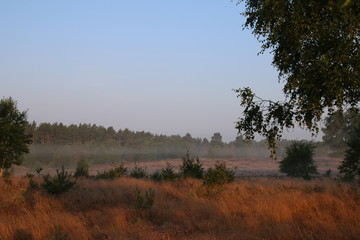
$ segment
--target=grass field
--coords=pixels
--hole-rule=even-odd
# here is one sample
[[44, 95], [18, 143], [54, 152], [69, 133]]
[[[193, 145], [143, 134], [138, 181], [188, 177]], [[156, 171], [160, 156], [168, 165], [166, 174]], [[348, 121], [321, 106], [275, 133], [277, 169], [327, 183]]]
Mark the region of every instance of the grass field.
[[[239, 178], [234, 182], [223, 187], [211, 188], [205, 187], [200, 180], [189, 179], [176, 182], [156, 183], [150, 180], [142, 180], [127, 178], [121, 178], [113, 181], [107, 180], [78, 179], [77, 184], [68, 192], [58, 195], [50, 195], [42, 189], [28, 190], [28, 179], [20, 177], [11, 177], [11, 183], [5, 183], [3, 179], [0, 180], [0, 239], [9, 240], [30, 239], [63, 239], [171, 239], [357, 239], [360, 235], [360, 189], [356, 186], [352, 186], [329, 179], [318, 179], [310, 181], [284, 178]], [[142, 197], [151, 188], [155, 192], [154, 203], [146, 208], [137, 207], [139, 200], [135, 191], [138, 187]]]

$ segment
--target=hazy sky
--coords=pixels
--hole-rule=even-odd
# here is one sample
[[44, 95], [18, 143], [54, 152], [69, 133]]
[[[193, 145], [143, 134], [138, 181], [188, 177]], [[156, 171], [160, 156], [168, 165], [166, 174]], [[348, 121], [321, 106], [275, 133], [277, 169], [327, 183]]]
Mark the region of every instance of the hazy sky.
[[[165, 135], [191, 133], [192, 137], [210, 138], [214, 132], [220, 132], [226, 142], [236, 138], [237, 130], [233, 128], [241, 112], [239, 100], [231, 89], [250, 86], [261, 97], [282, 100], [281, 90], [283, 85], [277, 82], [277, 72], [271, 65], [271, 57], [269, 53], [257, 56], [260, 49], [260, 44], [249, 30], [242, 31], [242, 25], [245, 20], [240, 14], [242, 8], [229, 0], [188, 0], [176, 1], [154, 0], [121, 0], [66, 0], [58, 1], [32, 0], [0, 1], [0, 97], [12, 97], [18, 101], [18, 105], [21, 110], [28, 110], [28, 118], [37, 122], [61, 122], [65, 124], [92, 123], [122, 129], [127, 128], [137, 131], [143, 130]], [[286, 135], [287, 138], [302, 138], [310, 135], [300, 131], [295, 131]]]

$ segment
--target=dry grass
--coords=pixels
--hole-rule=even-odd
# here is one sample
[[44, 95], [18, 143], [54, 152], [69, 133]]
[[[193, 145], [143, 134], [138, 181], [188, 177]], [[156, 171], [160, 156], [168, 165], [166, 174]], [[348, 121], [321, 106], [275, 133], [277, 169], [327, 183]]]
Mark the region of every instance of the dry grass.
[[[114, 181], [83, 179], [78, 180], [77, 185], [69, 191], [58, 196], [49, 195], [43, 190], [28, 190], [28, 180], [24, 178], [14, 177], [10, 186], [0, 180], [0, 238], [13, 240], [26, 239], [53, 239], [57, 232], [58, 239], [210, 239], [358, 239], [360, 232], [360, 188], [328, 180], [316, 180], [309, 182], [298, 180], [269, 178], [239, 179], [221, 189], [206, 189], [199, 180], [187, 180], [171, 183], [155, 183], [151, 181], [123, 178]], [[139, 210], [135, 208], [135, 192], [136, 186], [144, 192], [150, 188], [155, 189], [155, 203], [149, 210]], [[67, 237], [60, 238], [61, 234], [67, 233]]]

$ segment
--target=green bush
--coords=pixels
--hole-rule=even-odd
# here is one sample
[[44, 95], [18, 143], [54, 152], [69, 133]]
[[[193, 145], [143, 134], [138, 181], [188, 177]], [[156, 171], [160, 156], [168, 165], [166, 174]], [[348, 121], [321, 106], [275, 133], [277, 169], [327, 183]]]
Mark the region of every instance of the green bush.
[[204, 184], [209, 185], [221, 185], [234, 181], [235, 172], [231, 170], [227, 169], [225, 162], [223, 162], [217, 161], [214, 168], [209, 168], [208, 170], [204, 176]]
[[175, 173], [174, 168], [174, 167], [170, 165], [171, 164], [167, 162], [167, 166], [166, 167], [161, 169], [162, 170], [158, 170], [150, 177], [155, 181], [173, 181], [177, 179], [179, 177], [178, 174]]
[[151, 176], [150, 174], [150, 178], [155, 181], [158, 182], [162, 181], [163, 179], [161, 174], [161, 170], [156, 170]]
[[342, 175], [342, 179], [351, 181], [355, 179], [356, 177], [360, 177], [360, 126], [356, 128], [355, 128], [352, 135], [350, 136], [348, 141], [347, 142], [348, 149], [346, 150], [344, 159], [339, 167], [340, 172]]
[[65, 171], [63, 165], [61, 171], [57, 170], [57, 175], [54, 177], [50, 177], [50, 175], [48, 174], [43, 176], [43, 187], [50, 193], [54, 194], [58, 194], [67, 191], [72, 188], [75, 184], [76, 183], [75, 181], [71, 181], [72, 175]]
[[114, 168], [107, 171], [100, 172], [99, 171], [95, 177], [97, 179], [110, 179], [110, 180], [124, 176], [127, 174], [127, 169], [123, 163], [120, 164], [120, 165]]
[[80, 159], [77, 163], [76, 171], [75, 172], [74, 176], [76, 177], [85, 176], [83, 177], [88, 177], [89, 175], [89, 166], [88, 162], [84, 159]]
[[[31, 189], [35, 189], [39, 187], [38, 183], [34, 180], [35, 174], [30, 173], [32, 172], [27, 172], [25, 176], [26, 177], [29, 179], [29, 188]], [[40, 176], [40, 174], [43, 169], [40, 167], [35, 170], [38, 176]]]
[[130, 177], [135, 178], [143, 178], [147, 177], [146, 168], [141, 168], [143, 167], [138, 166], [138, 164], [135, 164], [135, 166], [133, 170], [131, 171], [130, 176]]
[[38, 187], [38, 183], [33, 180], [33, 179], [35, 175], [29, 172], [27, 172], [25, 178], [26, 176], [29, 180], [29, 188], [32, 189], [36, 189]]
[[191, 157], [189, 151], [187, 151], [187, 152], [183, 157], [182, 159], [183, 163], [181, 167], [180, 165], [180, 172], [184, 178], [188, 177], [201, 179], [203, 177], [204, 173], [204, 169], [201, 164], [198, 157]]
[[280, 171], [287, 174], [288, 176], [295, 177], [302, 177], [305, 179], [311, 179], [311, 174], [318, 174], [313, 158], [315, 148], [314, 143], [302, 140], [304, 141], [293, 141], [290, 145], [286, 147], [286, 156], [280, 163]]

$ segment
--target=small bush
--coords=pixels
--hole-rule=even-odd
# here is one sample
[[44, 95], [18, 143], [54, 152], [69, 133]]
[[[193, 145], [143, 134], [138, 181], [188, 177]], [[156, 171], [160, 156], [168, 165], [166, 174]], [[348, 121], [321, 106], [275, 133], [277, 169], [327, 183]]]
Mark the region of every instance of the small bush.
[[167, 162], [167, 164], [166, 168], [162, 168], [159, 172], [159, 170], [154, 173], [151, 177], [154, 181], [173, 181], [177, 179], [178, 178], [178, 174], [175, 173], [174, 168], [174, 167], [170, 165], [171, 164]]
[[311, 179], [311, 174], [318, 174], [313, 158], [315, 146], [312, 142], [304, 141], [293, 141], [290, 145], [286, 147], [286, 152], [287, 156], [280, 162], [280, 171], [287, 174], [288, 176], [295, 177], [302, 177], [305, 179]]
[[57, 174], [55, 177], [51, 178], [49, 174], [43, 176], [43, 187], [50, 193], [54, 194], [58, 194], [67, 191], [72, 188], [75, 184], [77, 182], [71, 180], [72, 175], [65, 171], [63, 165], [61, 171], [57, 170]]
[[38, 184], [37, 182], [33, 180], [33, 178], [35, 175], [30, 173], [26, 173], [26, 176], [29, 180], [29, 188], [34, 189], [38, 188]]
[[80, 159], [77, 163], [76, 171], [75, 172], [74, 176], [76, 177], [85, 176], [83, 177], [88, 177], [89, 175], [89, 166], [88, 162], [84, 159]]
[[143, 195], [141, 194], [141, 190], [138, 188], [136, 188], [135, 191], [136, 202], [135, 203], [135, 208], [139, 210], [143, 210], [150, 209], [152, 206], [154, 202], [155, 197], [155, 193], [153, 189], [151, 188], [149, 188], [146, 192], [145, 190], [145, 195]]
[[109, 171], [98, 172], [96, 176], [94, 177], [97, 179], [110, 179], [110, 180], [124, 176], [127, 174], [127, 169], [122, 162], [120, 165], [114, 168], [109, 170]]
[[[35, 174], [30, 173], [32, 172], [28, 172], [27, 171], [26, 176], [29, 180], [29, 187], [30, 189], [34, 189], [38, 188], [39, 185], [38, 184], [36, 181], [34, 181]], [[42, 170], [41, 166], [40, 168], [38, 168], [35, 170], [38, 176], [40, 176], [40, 174]]]
[[141, 168], [143, 167], [138, 166], [138, 164], [135, 164], [135, 166], [133, 170], [131, 171], [130, 176], [131, 177], [140, 179], [138, 178], [145, 178], [147, 176], [146, 172], [146, 168]]
[[221, 185], [234, 181], [235, 172], [231, 170], [227, 169], [225, 162], [223, 162], [217, 161], [214, 168], [209, 168], [208, 170], [204, 176], [204, 184], [209, 185]]
[[189, 151], [187, 151], [187, 153], [182, 157], [183, 163], [181, 167], [180, 165], [180, 171], [183, 177], [188, 177], [201, 179], [203, 177], [204, 173], [204, 169], [201, 164], [198, 157], [191, 157]]
[[159, 182], [163, 180], [161, 172], [161, 170], [156, 170], [151, 176], [150, 175], [151, 179], [157, 182]]

